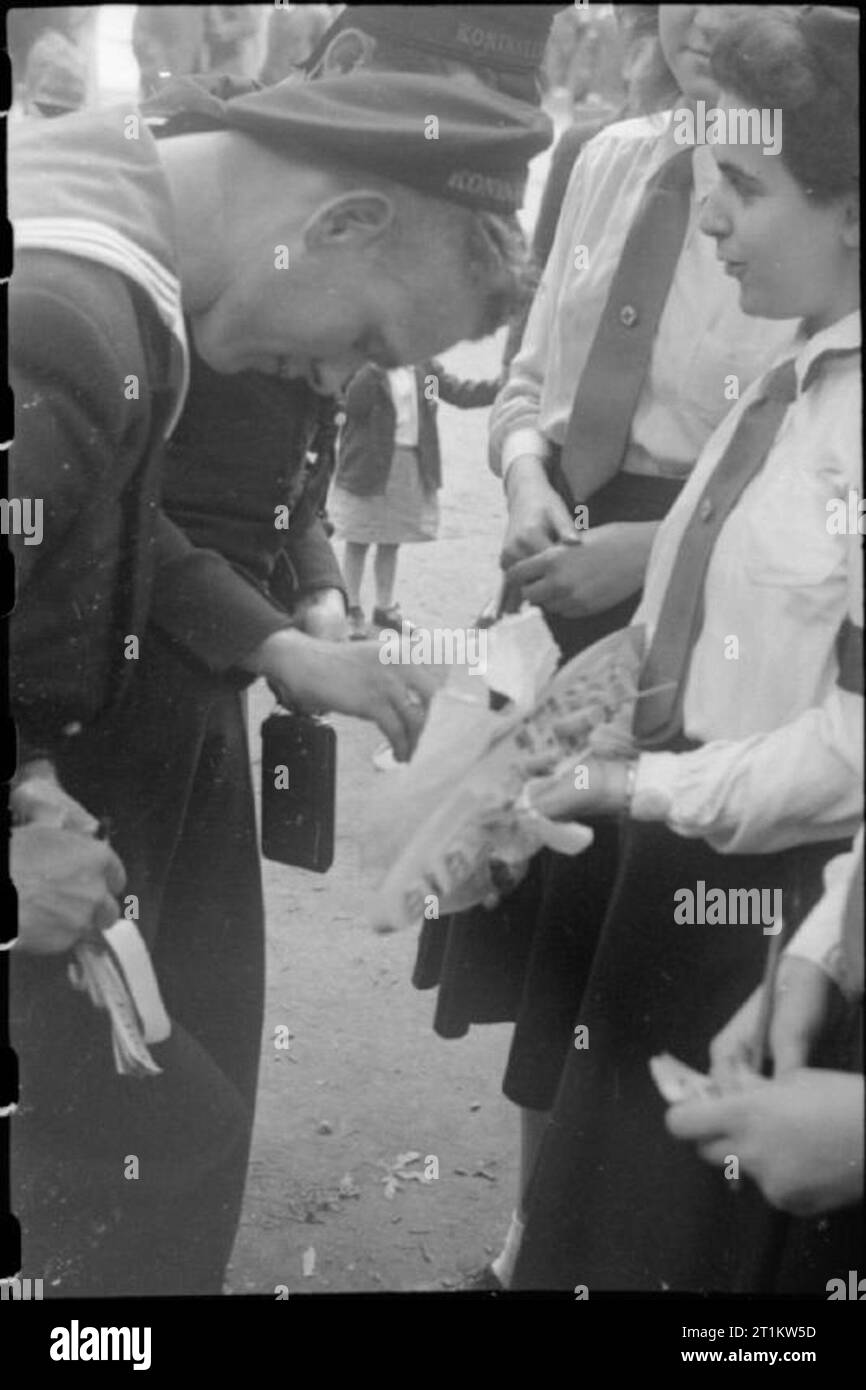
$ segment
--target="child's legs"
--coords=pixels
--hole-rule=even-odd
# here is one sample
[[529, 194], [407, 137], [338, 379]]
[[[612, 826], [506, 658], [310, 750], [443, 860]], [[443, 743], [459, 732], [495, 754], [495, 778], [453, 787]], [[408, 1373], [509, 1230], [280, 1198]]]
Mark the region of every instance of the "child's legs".
[[353, 607], [360, 607], [360, 593], [368, 547], [367, 543], [347, 541], [345, 547], [343, 566], [343, 575], [347, 590], [349, 605]]
[[524, 1205], [526, 1192], [550, 1116], [550, 1111], [532, 1110], [521, 1106], [520, 1110], [521, 1130], [521, 1155], [519, 1185], [519, 1204], [518, 1208], [521, 1219], [525, 1218], [525, 1209]]
[[398, 551], [399, 547], [395, 544], [385, 544], [379, 543], [377, 547], [374, 560], [374, 572], [376, 599], [376, 607], [382, 609], [389, 609], [393, 602], [396, 575]]

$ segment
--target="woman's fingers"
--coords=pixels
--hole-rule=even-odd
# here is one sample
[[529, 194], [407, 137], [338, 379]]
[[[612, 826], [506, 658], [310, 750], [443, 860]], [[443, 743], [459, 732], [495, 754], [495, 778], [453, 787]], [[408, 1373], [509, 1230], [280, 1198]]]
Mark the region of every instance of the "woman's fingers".
[[531, 809], [548, 819], [567, 819], [578, 813], [587, 795], [586, 790], [576, 790], [572, 783], [563, 778], [546, 778], [530, 787], [528, 794], [528, 799]]
[[509, 584], [513, 583], [525, 589], [527, 585], [536, 583], [546, 578], [552, 559], [553, 553], [547, 540], [543, 549], [533, 552], [511, 564], [508, 568], [508, 578]]

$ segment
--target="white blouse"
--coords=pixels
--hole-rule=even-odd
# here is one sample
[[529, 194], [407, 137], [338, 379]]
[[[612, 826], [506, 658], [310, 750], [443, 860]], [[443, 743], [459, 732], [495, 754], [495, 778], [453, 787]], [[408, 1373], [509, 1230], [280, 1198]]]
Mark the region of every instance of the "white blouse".
[[[494, 473], [504, 473], [514, 459], [525, 452], [546, 459], [552, 442], [561, 446], [577, 389], [626, 240], [648, 183], [665, 161], [682, 150], [673, 140], [671, 111], [613, 124], [587, 144], [576, 163], [565, 198], [548, 264], [534, 301], [521, 346], [491, 413], [490, 463]], [[664, 460], [672, 477], [685, 475], [735, 398], [724, 390], [725, 377], [736, 376], [741, 394], [795, 338], [796, 322], [789, 320], [772, 322], [747, 316], [739, 309], [739, 284], [722, 272], [713, 240], [698, 229], [700, 203], [719, 178], [708, 146], [696, 146], [693, 155], [694, 183], [688, 229], [656, 335], [647, 375], [636, 407], [625, 472], [659, 472], [653, 461]], [[575, 252], [584, 246], [588, 264]]]
[[[854, 833], [862, 816], [863, 700], [838, 686], [837, 636], [845, 618], [863, 628], [862, 541], [855, 522], [861, 475], [860, 311], [798, 343], [795, 361], [799, 393], [786, 412], [765, 464], [746, 489], [721, 529], [705, 578], [703, 625], [693, 651], [684, 694], [684, 732], [704, 747], [690, 753], [644, 753], [639, 759], [631, 815], [640, 820], [664, 820], [683, 837], [703, 837], [720, 852], [765, 852]], [[717, 429], [657, 535], [651, 555], [642, 601], [633, 621], [645, 625], [651, 640], [681, 535], [705, 484], [727, 447], [742, 414], [760, 390], [756, 382]], [[833, 519], [840, 501], [846, 504], [854, 493], [854, 526], [841, 535]], [[826, 349], [859, 349], [821, 364], [804, 392], [809, 367]]]
[[387, 372], [388, 381], [396, 416], [394, 446], [417, 448], [419, 439], [419, 429], [416, 374], [413, 367], [398, 367]]

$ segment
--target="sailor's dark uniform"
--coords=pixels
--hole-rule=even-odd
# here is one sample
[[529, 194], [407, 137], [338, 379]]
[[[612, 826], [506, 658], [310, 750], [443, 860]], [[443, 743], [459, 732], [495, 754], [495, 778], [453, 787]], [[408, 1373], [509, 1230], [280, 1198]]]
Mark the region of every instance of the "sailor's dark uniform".
[[[54, 759], [62, 784], [92, 812], [110, 822], [112, 843], [123, 860], [173, 1023], [172, 1038], [153, 1049], [163, 1075], [146, 1081], [115, 1076], [106, 1018], [69, 987], [66, 958], [16, 956], [12, 991], [13, 1039], [21, 1067], [22, 1105], [13, 1128], [14, 1207], [23, 1227], [23, 1266], [57, 1293], [219, 1291], [243, 1193], [261, 1032], [262, 907], [245, 742], [236, 703], [218, 697], [237, 688], [230, 664], [287, 621], [263, 595], [239, 581], [222, 556], [193, 544], [160, 510], [163, 442], [183, 403], [188, 359], [172, 245], [168, 193], [151, 136], [126, 140], [120, 111], [22, 131], [11, 167], [17, 255], [9, 302], [16, 434], [10, 460], [10, 493], [44, 499], [44, 535], [41, 546], [15, 545], [17, 600], [11, 631], [11, 699], [22, 759], [37, 749]], [[168, 595], [184, 643], [147, 622], [159, 594]], [[128, 1155], [139, 1158], [138, 1180], [123, 1177]], [[208, 614], [219, 614], [218, 641]]]

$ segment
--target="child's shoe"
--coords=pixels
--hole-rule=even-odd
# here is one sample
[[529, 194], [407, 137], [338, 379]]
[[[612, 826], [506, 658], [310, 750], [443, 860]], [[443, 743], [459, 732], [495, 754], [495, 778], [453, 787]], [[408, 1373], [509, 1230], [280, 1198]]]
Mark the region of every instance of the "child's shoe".
[[394, 603], [387, 608], [374, 607], [372, 618], [373, 627], [378, 630], [388, 630], [392, 629], [401, 634], [404, 622], [411, 631], [412, 625], [403, 615], [398, 604]]
[[367, 625], [363, 610], [359, 605], [349, 606], [347, 614], [349, 626], [349, 640], [356, 641], [364, 640], [370, 637], [371, 633]]

